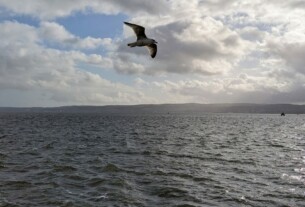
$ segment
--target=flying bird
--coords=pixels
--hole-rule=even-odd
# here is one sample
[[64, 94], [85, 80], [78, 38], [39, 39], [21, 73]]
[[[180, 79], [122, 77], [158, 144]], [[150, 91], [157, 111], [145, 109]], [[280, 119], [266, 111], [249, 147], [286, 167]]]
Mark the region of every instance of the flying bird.
[[145, 34], [145, 28], [139, 25], [134, 24], [126, 22], [123, 23], [130, 27], [131, 27], [135, 33], [137, 37], [137, 41], [132, 43], [127, 44], [129, 45], [127, 46], [132, 47], [138, 46], [139, 47], [146, 46], [148, 49], [150, 53], [150, 55], [153, 59], [156, 56], [157, 52], [157, 42], [153, 39], [147, 38], [147, 36]]

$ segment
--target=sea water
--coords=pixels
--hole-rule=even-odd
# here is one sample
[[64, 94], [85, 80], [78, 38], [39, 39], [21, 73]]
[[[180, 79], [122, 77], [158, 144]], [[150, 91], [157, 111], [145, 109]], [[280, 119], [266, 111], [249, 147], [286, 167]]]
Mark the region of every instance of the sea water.
[[253, 114], [128, 114], [52, 113], [0, 113], [0, 206], [40, 207], [69, 206], [90, 207], [96, 206], [139, 207], [173, 206], [177, 207], [210, 206], [239, 206], [272, 207], [287, 206], [296, 207], [305, 206], [305, 115], [287, 115], [283, 118], [279, 115]]

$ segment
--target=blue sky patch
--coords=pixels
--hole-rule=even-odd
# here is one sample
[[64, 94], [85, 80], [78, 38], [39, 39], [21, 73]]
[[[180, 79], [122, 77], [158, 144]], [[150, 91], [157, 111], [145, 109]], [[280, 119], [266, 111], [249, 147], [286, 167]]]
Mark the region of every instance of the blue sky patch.
[[40, 22], [39, 20], [28, 15], [18, 15], [8, 11], [0, 7], [0, 22], [7, 21], [15, 21], [23, 24], [32, 25], [30, 26], [38, 27]]
[[58, 19], [59, 20], [55, 21], [64, 26], [66, 30], [73, 34], [82, 38], [88, 37], [89, 36], [97, 38], [114, 38], [118, 36], [122, 33], [123, 29], [123, 21], [127, 19], [127, 16], [123, 15], [124, 14], [113, 15], [93, 14], [95, 13], [87, 14], [81, 13], [77, 13], [72, 16], [67, 17]]

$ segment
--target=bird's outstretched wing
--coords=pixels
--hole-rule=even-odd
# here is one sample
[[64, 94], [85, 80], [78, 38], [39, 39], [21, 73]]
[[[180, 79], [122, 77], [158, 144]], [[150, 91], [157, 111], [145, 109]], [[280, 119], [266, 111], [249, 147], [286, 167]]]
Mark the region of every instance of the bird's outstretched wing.
[[156, 44], [153, 44], [146, 46], [148, 49], [150, 53], [150, 55], [153, 59], [156, 55], [157, 53], [157, 45]]
[[126, 22], [123, 23], [131, 27], [134, 31], [137, 37], [137, 40], [144, 39], [142, 38], [147, 38], [145, 34], [145, 28], [139, 25], [134, 24]]

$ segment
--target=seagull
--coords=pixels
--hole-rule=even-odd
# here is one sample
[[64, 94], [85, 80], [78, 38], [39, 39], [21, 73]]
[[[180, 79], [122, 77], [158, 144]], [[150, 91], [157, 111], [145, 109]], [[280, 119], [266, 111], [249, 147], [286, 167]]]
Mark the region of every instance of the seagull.
[[139, 46], [137, 47], [145, 46], [147, 47], [150, 53], [150, 55], [153, 59], [156, 55], [157, 51], [157, 42], [153, 39], [147, 38], [145, 34], [145, 28], [139, 25], [134, 24], [126, 22], [123, 23], [125, 24], [133, 29], [137, 37], [137, 41], [132, 43], [127, 44], [129, 45], [127, 46], [132, 47]]

